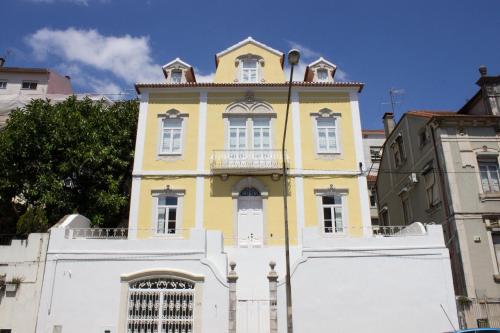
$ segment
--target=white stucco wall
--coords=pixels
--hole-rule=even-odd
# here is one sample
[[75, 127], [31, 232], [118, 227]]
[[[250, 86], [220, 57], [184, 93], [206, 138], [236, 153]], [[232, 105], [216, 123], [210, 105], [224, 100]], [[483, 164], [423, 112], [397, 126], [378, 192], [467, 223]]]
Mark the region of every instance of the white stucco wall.
[[[458, 324], [448, 250], [444, 246], [441, 226], [427, 226], [427, 234], [422, 236], [388, 237], [377, 237], [358, 239], [315, 239], [316, 232], [312, 229], [304, 233], [309, 248], [304, 249], [302, 258], [295, 262], [292, 277], [294, 332], [365, 332], [376, 333], [419, 332], [434, 333], [454, 331], [441, 307], [445, 309], [454, 326], [458, 329]], [[280, 285], [278, 290], [279, 332], [286, 332], [285, 293], [284, 278], [280, 276]]]
[[71, 226], [66, 225], [51, 229], [51, 241], [49, 247], [47, 264], [39, 316], [37, 332], [51, 333], [55, 325], [62, 325], [62, 332], [80, 333], [109, 331], [118, 332], [119, 318], [120, 314], [121, 276], [146, 270], [157, 269], [182, 270], [194, 275], [200, 275], [204, 277], [202, 285], [202, 315], [199, 319], [203, 332], [226, 332], [228, 325], [228, 289], [226, 281], [226, 261], [221, 246], [221, 234], [217, 232], [208, 232], [201, 230], [192, 230], [190, 240], [157, 239], [141, 240], [80, 239], [70, 239], [65, 237], [66, 229]]
[[10, 329], [14, 332], [35, 332], [35, 327], [42, 284], [48, 240], [48, 234], [33, 233], [25, 240], [13, 240], [10, 246], [0, 246], [0, 275], [5, 275], [5, 281], [8, 282], [17, 277], [23, 279], [16, 292], [6, 292], [5, 289], [0, 290], [0, 329]]

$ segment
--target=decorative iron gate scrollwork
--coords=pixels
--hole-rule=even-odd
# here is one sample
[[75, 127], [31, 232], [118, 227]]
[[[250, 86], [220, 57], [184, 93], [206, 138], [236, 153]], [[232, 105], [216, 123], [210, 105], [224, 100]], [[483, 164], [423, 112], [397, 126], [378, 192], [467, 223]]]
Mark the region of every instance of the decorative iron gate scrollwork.
[[194, 289], [195, 285], [193, 282], [172, 278], [153, 278], [132, 282], [129, 286], [129, 291], [127, 317], [127, 333], [192, 333], [194, 321]]

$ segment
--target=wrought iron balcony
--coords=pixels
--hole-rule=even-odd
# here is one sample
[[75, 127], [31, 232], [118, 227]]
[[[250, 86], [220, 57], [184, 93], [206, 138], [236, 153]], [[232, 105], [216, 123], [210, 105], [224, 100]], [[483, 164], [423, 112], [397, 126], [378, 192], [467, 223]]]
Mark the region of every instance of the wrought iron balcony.
[[[245, 149], [243, 150], [214, 150], [210, 159], [210, 165], [212, 172], [220, 174], [251, 173], [261, 174], [266, 173], [276, 173], [278, 174], [282, 172], [282, 152], [280, 149], [258, 150]], [[285, 161], [288, 165], [288, 159], [285, 151]]]

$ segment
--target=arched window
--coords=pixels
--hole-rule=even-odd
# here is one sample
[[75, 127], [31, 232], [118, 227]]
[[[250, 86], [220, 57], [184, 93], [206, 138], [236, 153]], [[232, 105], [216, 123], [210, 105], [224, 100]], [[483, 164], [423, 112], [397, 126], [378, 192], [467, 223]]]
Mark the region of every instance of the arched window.
[[242, 196], [261, 196], [261, 194], [256, 188], [252, 187], [247, 187], [240, 191], [239, 195]]
[[127, 316], [127, 333], [192, 333], [194, 321], [194, 305], [195, 283], [191, 281], [172, 277], [155, 277], [133, 281], [129, 285]]

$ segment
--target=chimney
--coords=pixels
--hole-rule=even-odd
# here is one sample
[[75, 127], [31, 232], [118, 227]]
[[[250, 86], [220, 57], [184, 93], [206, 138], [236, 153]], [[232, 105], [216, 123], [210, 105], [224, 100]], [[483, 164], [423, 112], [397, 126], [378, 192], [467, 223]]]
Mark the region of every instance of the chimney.
[[395, 128], [394, 115], [392, 112], [386, 112], [383, 117], [384, 128], [385, 134], [385, 136], [387, 139], [394, 129]]
[[5, 62], [5, 58], [1, 57], [0, 58], [0, 67], [3, 67]]
[[487, 75], [487, 67], [483, 65], [482, 64], [479, 68], [479, 70], [481, 77], [483, 77]]

